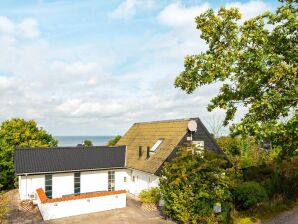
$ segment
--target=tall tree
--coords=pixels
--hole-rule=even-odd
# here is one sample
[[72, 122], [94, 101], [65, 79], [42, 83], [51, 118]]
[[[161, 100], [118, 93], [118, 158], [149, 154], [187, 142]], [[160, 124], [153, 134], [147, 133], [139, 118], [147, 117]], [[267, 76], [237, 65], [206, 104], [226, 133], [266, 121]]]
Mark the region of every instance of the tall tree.
[[14, 185], [14, 166], [13, 162], [14, 154], [14, 148], [19, 147], [42, 147], [57, 146], [58, 141], [54, 139], [51, 135], [42, 128], [39, 128], [34, 120], [27, 121], [23, 119], [17, 118], [12, 119], [4, 121], [0, 127], [0, 189], [11, 189]]
[[241, 14], [237, 8], [222, 8], [216, 13], [210, 9], [196, 18], [197, 28], [202, 32], [201, 37], [209, 46], [208, 50], [197, 55], [186, 56], [184, 64], [185, 70], [175, 79], [175, 85], [190, 94], [198, 87], [216, 82], [223, 82], [219, 93], [208, 106], [209, 111], [218, 108], [226, 110], [225, 125], [229, 124], [233, 119], [239, 105], [248, 108], [247, 112], [239, 123], [234, 124], [230, 127], [232, 135], [255, 135], [257, 140], [271, 141], [272, 146], [282, 148], [281, 155], [288, 156], [298, 153], [298, 113], [297, 109], [298, 99], [298, 71], [297, 67], [298, 55], [298, 50], [297, 46], [298, 34], [297, 30], [298, 24], [297, 16], [298, 12], [297, 1], [293, 0], [281, 0], [282, 4], [274, 13], [267, 12], [240, 24]]

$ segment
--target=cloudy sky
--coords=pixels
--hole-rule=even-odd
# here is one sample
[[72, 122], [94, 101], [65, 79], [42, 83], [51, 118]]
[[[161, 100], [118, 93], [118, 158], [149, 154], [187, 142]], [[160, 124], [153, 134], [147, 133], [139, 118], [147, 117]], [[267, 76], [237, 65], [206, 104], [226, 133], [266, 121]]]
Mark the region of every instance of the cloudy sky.
[[278, 3], [274, 1], [194, 1], [126, 0], [108, 1], [88, 0], [60, 1], [56, 0], [22, 1], [17, 0], [9, 1], [0, 0], [0, 121], [14, 117], [37, 120], [38, 124], [55, 135], [106, 135], [123, 134], [133, 122], [192, 117], [199, 117], [207, 123], [213, 119], [221, 119], [223, 111], [206, 112], [208, 102], [218, 91], [218, 84], [202, 88], [191, 95], [187, 95], [182, 90], [173, 88], [173, 81], [183, 68], [183, 59], [186, 54], [197, 53], [206, 49], [206, 44], [199, 38], [200, 33], [195, 28], [194, 17], [210, 8], [216, 9], [222, 5], [229, 7], [238, 6], [246, 19], [268, 10], [272, 10]]

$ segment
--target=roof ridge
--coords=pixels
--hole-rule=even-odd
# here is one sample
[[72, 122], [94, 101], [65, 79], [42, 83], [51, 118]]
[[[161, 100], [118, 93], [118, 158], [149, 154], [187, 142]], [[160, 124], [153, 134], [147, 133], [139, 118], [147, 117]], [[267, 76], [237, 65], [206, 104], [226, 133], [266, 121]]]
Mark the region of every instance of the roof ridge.
[[194, 119], [199, 119], [197, 118], [183, 118], [179, 119], [175, 119], [165, 120], [153, 121], [141, 122], [137, 122], [133, 124], [143, 124], [158, 123], [162, 123], [171, 122], [175, 122], [186, 121]]

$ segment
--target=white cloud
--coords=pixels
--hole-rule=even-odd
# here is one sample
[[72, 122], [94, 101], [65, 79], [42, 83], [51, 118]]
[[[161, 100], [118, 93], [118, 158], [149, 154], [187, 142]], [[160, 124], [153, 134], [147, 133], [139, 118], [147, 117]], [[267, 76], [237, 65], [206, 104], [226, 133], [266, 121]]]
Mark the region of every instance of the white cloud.
[[256, 1], [252, 0], [252, 1], [242, 3], [240, 2], [234, 2], [226, 4], [226, 7], [229, 8], [234, 7], [239, 8], [239, 9], [242, 14], [242, 21], [249, 19], [261, 14], [266, 11], [270, 11], [272, 9], [271, 6], [262, 1]]
[[26, 18], [19, 22], [15, 22], [6, 17], [0, 16], [0, 34], [4, 35], [17, 36], [29, 38], [37, 38], [40, 34], [38, 26], [38, 22], [36, 19], [32, 18]]
[[13, 78], [9, 77], [1, 77], [0, 75], [0, 92], [2, 95], [5, 90], [9, 90], [11, 88], [15, 87], [14, 84], [15, 80]]
[[195, 17], [199, 15], [205, 11], [211, 6], [207, 3], [201, 4], [203, 5], [184, 7], [180, 2], [176, 2], [169, 5], [164, 8], [160, 14], [159, 13], [158, 19], [162, 24], [167, 25], [171, 27], [195, 27]]
[[86, 63], [79, 61], [69, 63], [58, 61], [55, 62], [53, 62], [53, 69], [61, 72], [65, 75], [69, 75], [80, 76], [87, 75], [98, 71], [98, 64], [93, 62], [86, 62]]
[[66, 101], [57, 106], [57, 110], [63, 113], [64, 116], [79, 117], [110, 117], [114, 115], [119, 115], [124, 113], [129, 109], [128, 105], [126, 105], [118, 101], [110, 102], [106, 102], [104, 99], [99, 102], [91, 100], [87, 101], [80, 99], [69, 99], [71, 100], [66, 100]]
[[124, 0], [116, 9], [109, 14], [110, 17], [114, 19], [127, 19], [132, 17], [136, 14], [138, 10], [144, 10], [152, 8], [154, 5], [154, 1], [152, 0]]
[[[211, 114], [207, 112], [206, 107], [209, 101], [218, 91], [218, 85], [209, 86], [201, 88], [190, 95], [185, 94], [182, 90], [174, 88], [173, 82], [178, 73], [183, 70], [183, 57], [187, 54], [194, 54], [206, 49], [206, 45], [199, 36], [200, 32], [195, 29], [194, 17], [208, 8], [208, 3], [194, 6], [185, 6], [181, 3], [170, 3], [156, 16], [158, 23], [155, 28], [147, 27], [143, 31], [149, 30], [150, 35], [143, 39], [134, 35], [126, 37], [120, 36], [111, 43], [100, 44], [100, 48], [91, 42], [88, 47], [68, 44], [62, 47], [47, 41], [39, 30], [38, 20], [26, 18], [16, 22], [6, 17], [0, 17], [0, 109], [1, 119], [11, 117], [23, 117], [27, 119], [36, 119], [48, 130], [54, 134], [69, 134], [73, 135], [94, 134], [106, 135], [111, 134], [122, 134], [133, 122], [181, 118], [199, 116], [203, 121], [214, 114], [222, 117], [223, 111], [216, 111]], [[114, 18], [130, 18], [141, 11], [153, 7], [150, 2], [144, 6], [141, 1], [125, 1], [110, 15]], [[244, 9], [252, 6], [238, 3]], [[160, 25], [166, 26], [167, 29], [158, 30]], [[252, 10], [247, 10], [246, 14], [252, 14]], [[2, 71], [6, 76], [1, 78]], [[264, 8], [259, 2], [259, 7]]]
[[158, 53], [158, 57], [164, 57], [171, 58], [174, 60], [180, 60], [181, 63], [185, 55], [190, 54], [194, 54], [198, 53], [207, 49], [207, 45], [200, 37], [200, 31], [196, 29], [195, 17], [199, 16], [200, 14], [204, 12], [210, 7], [208, 3], [200, 4], [202, 5], [185, 6], [180, 2], [176, 2], [168, 5], [161, 11], [157, 17], [157, 19], [161, 25], [167, 26], [171, 29], [162, 36], [160, 35], [151, 39], [157, 43], [152, 45], [156, 46], [160, 46], [161, 48]]
[[10, 20], [6, 17], [0, 16], [0, 33], [9, 33], [9, 34], [14, 32], [15, 26], [15, 24]]
[[134, 15], [136, 10], [136, 0], [125, 0], [120, 6], [113, 11], [110, 15], [113, 18], [125, 18], [130, 17]]
[[27, 18], [17, 24], [17, 27], [23, 36], [26, 37], [30, 38], [34, 38], [38, 37], [40, 33], [39, 34], [38, 24], [37, 20], [32, 18]]

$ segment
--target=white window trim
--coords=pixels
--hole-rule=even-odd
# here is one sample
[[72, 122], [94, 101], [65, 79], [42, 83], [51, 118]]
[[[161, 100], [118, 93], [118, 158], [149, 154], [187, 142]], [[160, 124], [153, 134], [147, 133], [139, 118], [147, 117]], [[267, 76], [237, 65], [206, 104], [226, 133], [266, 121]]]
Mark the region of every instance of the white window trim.
[[157, 148], [163, 143], [164, 139], [158, 139], [152, 147], [150, 148], [150, 152], [156, 152]]

